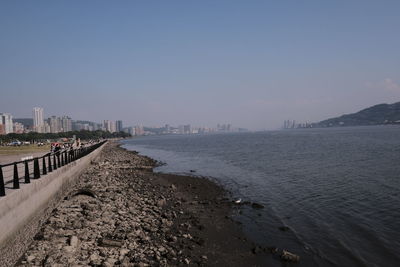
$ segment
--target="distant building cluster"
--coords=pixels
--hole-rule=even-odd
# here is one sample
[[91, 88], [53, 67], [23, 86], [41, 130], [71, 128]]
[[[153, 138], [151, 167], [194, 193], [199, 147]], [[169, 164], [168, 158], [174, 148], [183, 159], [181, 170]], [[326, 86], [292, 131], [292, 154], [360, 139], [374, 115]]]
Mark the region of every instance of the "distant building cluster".
[[296, 121], [294, 120], [285, 120], [283, 125], [283, 129], [287, 129], [304, 128], [312, 128], [313, 126], [313, 124], [311, 123], [296, 123]]
[[85, 130], [91, 131], [102, 130], [112, 132], [119, 132], [123, 131], [123, 124], [121, 120], [113, 121], [106, 120], [102, 123], [97, 123], [89, 121], [72, 120], [69, 116], [65, 115], [61, 116], [51, 116], [45, 119], [44, 110], [42, 107], [34, 107], [32, 111], [32, 118], [27, 118], [13, 119], [12, 115], [8, 113], [0, 113], [0, 135], [3, 135], [11, 133], [15, 133], [19, 134], [32, 132], [45, 133], [56, 133]]
[[189, 124], [176, 126], [172, 126], [167, 124], [163, 127], [156, 127], [158, 126], [152, 127], [135, 127], [136, 130], [135, 135], [144, 135], [167, 134], [178, 134], [182, 135], [193, 134], [205, 134], [209, 133], [228, 132], [242, 132], [247, 131], [247, 129], [241, 128], [232, 128], [230, 124], [218, 124], [216, 128], [200, 127], [193, 127]]
[[95, 131], [100, 130], [107, 131], [111, 133], [118, 132], [124, 132], [134, 136], [162, 134], [202, 134], [224, 132], [242, 132], [247, 131], [247, 129], [241, 128], [234, 128], [229, 124], [218, 124], [216, 128], [200, 127], [193, 127], [189, 124], [174, 126], [167, 124], [164, 126], [160, 126], [148, 127], [140, 125], [124, 127], [122, 120], [118, 120], [114, 121], [110, 120], [105, 120], [101, 123], [91, 122], [92, 121], [72, 120], [68, 115], [58, 116], [51, 116], [46, 118], [42, 107], [34, 107], [32, 111], [32, 118], [23, 118], [13, 119], [12, 115], [8, 113], [0, 113], [0, 135], [15, 133], [19, 134], [32, 132], [43, 133], [60, 133], [65, 132], [86, 130], [87, 131]]

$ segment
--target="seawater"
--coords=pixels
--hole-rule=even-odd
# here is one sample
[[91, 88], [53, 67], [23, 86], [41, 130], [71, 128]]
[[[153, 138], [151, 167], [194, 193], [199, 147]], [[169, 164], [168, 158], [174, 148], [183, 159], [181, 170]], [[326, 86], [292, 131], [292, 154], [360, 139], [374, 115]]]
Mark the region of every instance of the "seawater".
[[[377, 126], [375, 127], [353, 127], [293, 130], [228, 134], [148, 136], [123, 141], [123, 147], [151, 157], [166, 164], [156, 168], [158, 172], [199, 175], [215, 180], [231, 192], [235, 198], [262, 204], [266, 207], [260, 211], [245, 206], [240, 214], [235, 214], [235, 219], [243, 223], [244, 230], [251, 239], [264, 246], [273, 246], [286, 249], [301, 256], [300, 263], [292, 266], [400, 266], [400, 126]], [[271, 266], [281, 266], [280, 262], [272, 258], [265, 263]], [[289, 231], [280, 231], [281, 226], [289, 227]]]

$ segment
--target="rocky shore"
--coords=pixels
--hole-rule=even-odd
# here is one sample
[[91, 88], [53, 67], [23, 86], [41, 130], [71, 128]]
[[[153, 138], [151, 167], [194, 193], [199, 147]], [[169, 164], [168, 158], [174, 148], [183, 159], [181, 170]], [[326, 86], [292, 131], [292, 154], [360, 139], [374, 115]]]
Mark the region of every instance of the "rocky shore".
[[101, 153], [99, 159], [92, 163], [63, 200], [53, 211], [34, 238], [29, 248], [19, 261], [17, 266], [156, 266], [263, 266], [264, 253], [259, 253], [256, 246], [245, 238], [240, 228], [230, 217], [232, 202], [228, 199], [225, 191], [214, 183], [206, 179], [166, 174], [153, 173], [152, 169], [156, 163], [151, 159], [120, 148], [117, 143], [108, 143]]

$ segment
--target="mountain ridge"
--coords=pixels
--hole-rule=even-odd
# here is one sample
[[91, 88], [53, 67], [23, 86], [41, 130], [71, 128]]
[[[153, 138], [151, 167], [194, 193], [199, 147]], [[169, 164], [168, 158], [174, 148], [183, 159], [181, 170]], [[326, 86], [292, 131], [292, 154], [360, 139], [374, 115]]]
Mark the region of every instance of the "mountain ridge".
[[327, 119], [314, 124], [314, 127], [326, 127], [349, 126], [361, 126], [372, 125], [395, 124], [400, 124], [400, 101], [395, 103], [391, 104], [382, 103], [384, 104], [379, 104], [366, 108], [354, 113], [341, 115], [342, 116]]

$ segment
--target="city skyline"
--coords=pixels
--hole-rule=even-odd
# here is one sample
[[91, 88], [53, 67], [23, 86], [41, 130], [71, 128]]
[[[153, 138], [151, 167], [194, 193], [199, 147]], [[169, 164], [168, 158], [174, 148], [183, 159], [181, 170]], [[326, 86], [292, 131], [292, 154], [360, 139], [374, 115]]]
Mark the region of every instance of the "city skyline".
[[124, 132], [134, 136], [161, 134], [200, 134], [220, 132], [238, 132], [249, 131], [244, 128], [235, 128], [230, 124], [220, 124], [218, 123], [216, 127], [196, 126], [193, 127], [191, 124], [177, 125], [166, 124], [161, 126], [151, 126], [139, 124], [123, 127], [123, 120], [103, 120], [102, 123], [77, 119], [74, 120], [67, 115], [63, 115], [60, 117], [53, 115], [45, 117], [45, 111], [43, 107], [34, 107], [32, 110], [32, 114], [31, 118], [13, 118], [13, 115], [9, 113], [0, 113], [0, 135], [5, 135], [11, 133], [21, 134], [30, 132], [45, 133], [60, 133], [74, 131], [79, 131], [83, 130], [92, 131], [100, 130], [112, 133], [119, 132]]

